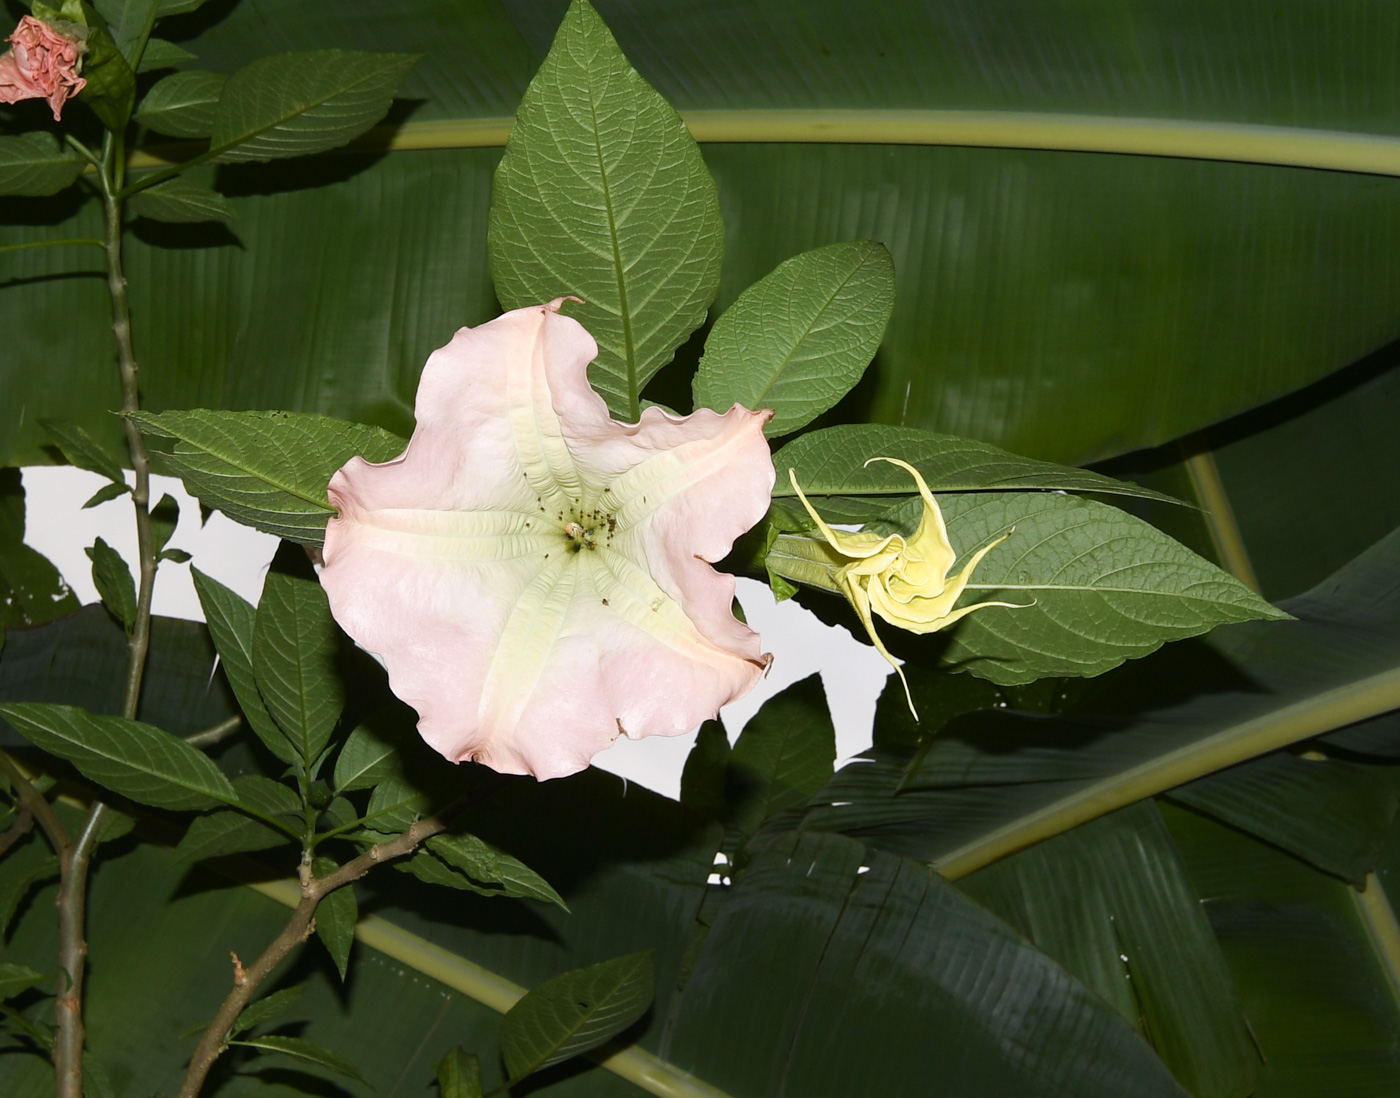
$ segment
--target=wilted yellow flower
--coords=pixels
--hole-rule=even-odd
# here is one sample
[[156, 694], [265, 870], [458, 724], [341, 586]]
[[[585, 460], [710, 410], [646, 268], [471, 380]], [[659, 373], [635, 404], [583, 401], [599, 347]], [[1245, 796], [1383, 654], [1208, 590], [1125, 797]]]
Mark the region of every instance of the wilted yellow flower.
[[898, 534], [881, 535], [868, 531], [845, 532], [833, 529], [818, 514], [798, 484], [794, 469], [788, 469], [790, 482], [807, 511], [831, 547], [850, 561], [834, 571], [834, 579], [853, 605], [876, 649], [886, 658], [900, 675], [911, 711], [918, 719], [904, 674], [875, 631], [872, 613], [900, 628], [919, 634], [935, 632], [977, 610], [992, 606], [1020, 608], [1017, 603], [985, 602], [953, 609], [977, 564], [994, 548], [1011, 536], [1011, 530], [977, 551], [959, 573], [950, 578], [948, 574], [957, 558], [948, 538], [940, 508], [918, 470], [900, 459], [876, 456], [865, 463], [885, 461], [905, 469], [913, 476], [925, 506], [918, 529], [910, 539]]

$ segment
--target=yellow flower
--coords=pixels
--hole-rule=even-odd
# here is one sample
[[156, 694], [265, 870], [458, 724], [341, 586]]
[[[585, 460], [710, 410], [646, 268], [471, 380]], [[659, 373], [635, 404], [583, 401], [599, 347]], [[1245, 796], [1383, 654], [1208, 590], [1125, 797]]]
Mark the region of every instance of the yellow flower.
[[820, 517], [798, 485], [794, 469], [788, 469], [790, 482], [807, 511], [831, 547], [850, 561], [834, 571], [835, 580], [856, 610], [874, 646], [900, 675], [911, 712], [918, 719], [901, 667], [882, 642], [875, 629], [872, 614], [898, 627], [919, 634], [931, 633], [952, 624], [976, 610], [994, 606], [1020, 608], [1017, 603], [985, 602], [953, 609], [977, 564], [994, 548], [1011, 536], [1011, 530], [977, 551], [955, 577], [948, 575], [957, 558], [948, 538], [940, 508], [918, 470], [900, 459], [876, 456], [865, 463], [882, 460], [905, 469], [913, 476], [925, 506], [918, 529], [910, 539], [897, 534], [883, 536], [869, 531], [844, 532], [833, 529]]

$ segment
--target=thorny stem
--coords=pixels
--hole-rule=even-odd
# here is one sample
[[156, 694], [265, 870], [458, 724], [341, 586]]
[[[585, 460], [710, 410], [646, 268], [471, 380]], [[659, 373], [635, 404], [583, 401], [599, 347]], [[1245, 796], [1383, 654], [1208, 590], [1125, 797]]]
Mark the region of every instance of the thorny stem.
[[235, 957], [234, 986], [200, 1040], [179, 1091], [178, 1098], [196, 1098], [212, 1065], [227, 1047], [230, 1031], [259, 986], [287, 956], [313, 933], [315, 908], [326, 895], [362, 877], [378, 864], [412, 852], [420, 843], [446, 829], [448, 816], [456, 805], [438, 814], [416, 822], [394, 839], [377, 844], [327, 876], [318, 878], [313, 875], [308, 854], [303, 859], [300, 873], [301, 899], [284, 929], [251, 965], [244, 967]]
[[[156, 565], [149, 509], [149, 458], [141, 433], [129, 415], [139, 409], [139, 377], [131, 336], [130, 312], [121, 260], [123, 203], [120, 193], [124, 179], [124, 141], [120, 135], [105, 136], [98, 175], [104, 208], [106, 264], [122, 390], [122, 406], [129, 454], [135, 477], [132, 492], [138, 539], [139, 569], [137, 615], [128, 643], [128, 659], [122, 715], [130, 720], [136, 717], [149, 642], [152, 595]], [[55, 1041], [56, 1098], [83, 1098], [82, 1059], [84, 1039], [82, 1012], [83, 979], [87, 950], [84, 928], [89, 863], [106, 819], [107, 806], [95, 801], [61, 863], [61, 882], [58, 898], [60, 983], [56, 1005], [57, 1031]]]

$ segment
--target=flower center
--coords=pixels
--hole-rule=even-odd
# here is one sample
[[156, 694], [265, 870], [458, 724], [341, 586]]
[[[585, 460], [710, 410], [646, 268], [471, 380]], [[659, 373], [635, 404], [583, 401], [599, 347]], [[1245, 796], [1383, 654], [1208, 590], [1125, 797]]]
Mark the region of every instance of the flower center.
[[564, 524], [563, 529], [570, 551], [577, 553], [586, 549], [591, 551], [603, 546], [610, 545], [617, 526], [617, 519], [608, 513], [594, 510], [583, 513], [575, 512], [574, 516]]

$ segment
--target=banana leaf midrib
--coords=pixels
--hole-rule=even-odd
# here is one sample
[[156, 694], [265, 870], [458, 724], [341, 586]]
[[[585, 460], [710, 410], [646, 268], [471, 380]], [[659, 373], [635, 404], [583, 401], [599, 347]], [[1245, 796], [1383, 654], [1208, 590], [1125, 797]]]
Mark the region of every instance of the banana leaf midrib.
[[[1400, 175], [1400, 136], [1360, 132], [1186, 119], [1014, 111], [928, 110], [755, 110], [681, 111], [695, 139], [702, 143], [785, 143], [955, 146], [1119, 154], [1252, 163], [1382, 175]], [[462, 148], [503, 147], [514, 123], [511, 117], [484, 117], [379, 126], [342, 150], [357, 153]], [[200, 143], [157, 143], [135, 151], [128, 165], [132, 169], [163, 167], [197, 154]]]

